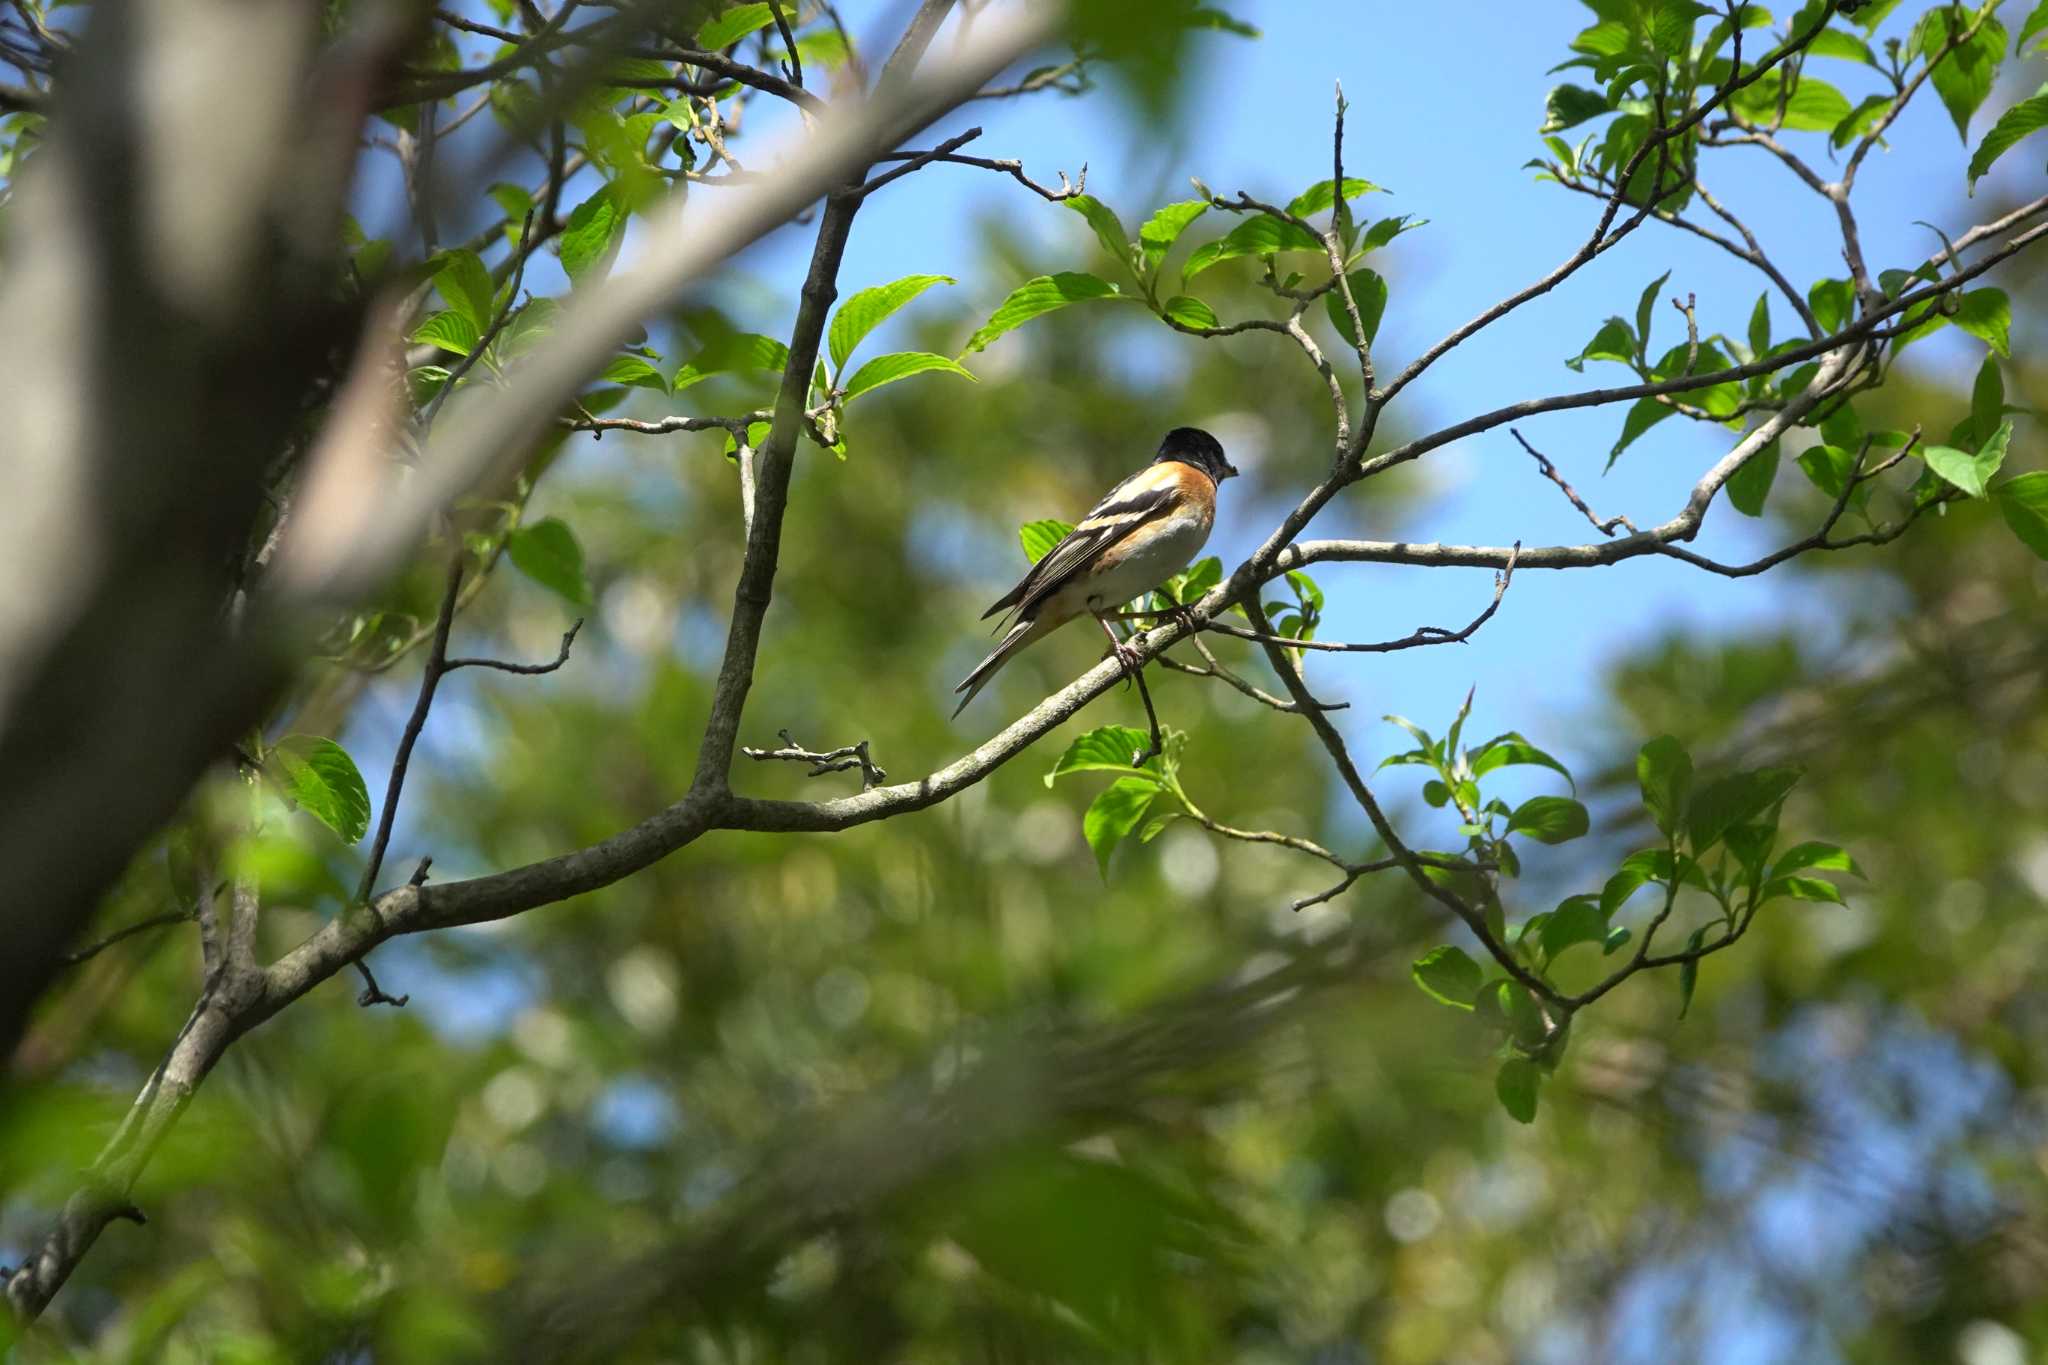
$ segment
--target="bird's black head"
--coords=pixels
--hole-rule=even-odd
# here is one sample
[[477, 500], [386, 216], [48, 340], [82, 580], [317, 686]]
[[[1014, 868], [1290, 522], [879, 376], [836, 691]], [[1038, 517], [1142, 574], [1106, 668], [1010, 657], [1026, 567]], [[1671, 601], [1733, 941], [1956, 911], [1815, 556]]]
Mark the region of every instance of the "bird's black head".
[[1239, 472], [1226, 460], [1221, 444], [1205, 430], [1181, 426], [1167, 433], [1159, 448], [1155, 462], [1176, 461], [1187, 464], [1201, 471], [1217, 484]]

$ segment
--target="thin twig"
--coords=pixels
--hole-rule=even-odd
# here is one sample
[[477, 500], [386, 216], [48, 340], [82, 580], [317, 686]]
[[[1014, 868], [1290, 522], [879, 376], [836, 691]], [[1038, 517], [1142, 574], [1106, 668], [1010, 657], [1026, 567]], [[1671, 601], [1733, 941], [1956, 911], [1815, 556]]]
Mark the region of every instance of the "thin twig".
[[951, 159], [951, 154], [981, 135], [982, 129], [978, 125], [947, 139], [932, 150], [908, 155], [901, 165], [862, 184], [856, 192], [863, 196], [872, 194], [886, 185], [938, 160]]
[[1024, 173], [1021, 161], [1013, 159], [993, 159], [948, 153], [934, 157], [929, 153], [893, 152], [878, 157], [877, 161], [891, 161], [931, 159], [944, 163], [972, 166], [1008, 175], [1048, 202], [1059, 202], [1085, 193], [1086, 165], [1071, 184], [1065, 172], [1059, 172], [1060, 188], [1055, 190], [1034, 181]]
[[1246, 629], [1213, 619], [1204, 623], [1202, 629], [1250, 641], [1293, 649], [1348, 653], [1383, 653], [1433, 645], [1465, 642], [1496, 613], [1507, 590], [1520, 552], [1519, 541], [1510, 550], [1505, 566], [1496, 575], [1494, 593], [1486, 608], [1463, 628], [1456, 631], [1430, 626], [1421, 627], [1409, 635], [1393, 641], [1365, 643], [1308, 640]]
[[857, 768], [861, 771], [863, 792], [886, 782], [886, 770], [873, 762], [869, 752], [870, 741], [864, 739], [855, 744], [826, 751], [811, 750], [797, 741], [788, 728], [777, 731], [785, 746], [774, 750], [742, 746], [740, 753], [757, 761], [788, 761], [814, 764], [807, 776], [813, 777]]
[[1632, 535], [1638, 530], [1626, 515], [1618, 515], [1602, 521], [1570, 484], [1565, 480], [1551, 461], [1527, 441], [1516, 428], [1509, 427], [1510, 433], [1523, 449], [1537, 461], [1544, 476], [1556, 484], [1575, 508], [1582, 513], [1600, 534], [1611, 537], [1617, 527], [1626, 527]]
[[198, 910], [189, 908], [156, 915], [125, 927], [85, 947], [66, 954], [59, 959], [62, 964], [67, 966], [80, 964], [127, 938], [155, 929], [177, 924], [194, 922], [198, 917]]
[[558, 654], [552, 661], [536, 664], [522, 664], [481, 657], [464, 657], [448, 659], [441, 667], [444, 673], [467, 667], [479, 667], [526, 676], [536, 676], [556, 671], [567, 662], [573, 643], [585, 620], [579, 616], [562, 636]]

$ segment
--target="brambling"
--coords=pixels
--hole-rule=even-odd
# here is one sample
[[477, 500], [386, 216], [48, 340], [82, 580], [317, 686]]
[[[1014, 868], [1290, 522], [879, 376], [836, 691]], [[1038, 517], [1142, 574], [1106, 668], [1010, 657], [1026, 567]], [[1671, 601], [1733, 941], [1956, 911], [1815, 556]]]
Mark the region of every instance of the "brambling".
[[1132, 656], [1104, 617], [1185, 568], [1202, 548], [1213, 525], [1218, 484], [1237, 473], [1213, 435], [1186, 426], [1167, 433], [1153, 462], [1117, 485], [1005, 595], [981, 617], [1007, 613], [997, 629], [1009, 628], [997, 646], [954, 690], [966, 693], [954, 713], [955, 718], [1012, 655], [1083, 613], [1092, 614], [1109, 637], [1114, 652], [1130, 666]]

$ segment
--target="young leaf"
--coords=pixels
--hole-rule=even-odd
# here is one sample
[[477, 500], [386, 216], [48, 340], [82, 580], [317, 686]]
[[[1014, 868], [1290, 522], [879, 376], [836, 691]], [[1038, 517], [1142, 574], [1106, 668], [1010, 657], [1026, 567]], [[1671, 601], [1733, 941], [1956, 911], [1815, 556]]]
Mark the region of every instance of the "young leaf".
[[369, 797], [363, 778], [348, 753], [330, 739], [297, 733], [280, 741], [271, 752], [281, 772], [281, 781], [290, 799], [352, 845], [367, 833], [370, 812]]
[[1640, 294], [1636, 312], [1636, 334], [1638, 346], [1642, 348], [1638, 353], [1639, 358], [1646, 359], [1653, 317], [1659, 295], [1671, 272], [1667, 271], [1651, 282]]
[[1140, 249], [1148, 270], [1156, 270], [1186, 228], [1205, 213], [1209, 206], [1205, 201], [1194, 200], [1168, 204], [1156, 211], [1140, 229]]
[[1606, 467], [1610, 468], [1622, 452], [1639, 437], [1656, 424], [1675, 414], [1676, 409], [1646, 397], [1632, 405], [1625, 417], [1622, 432], [1610, 451]]
[[1472, 1010], [1482, 979], [1481, 967], [1463, 950], [1455, 945], [1443, 945], [1432, 949], [1412, 965], [1411, 973], [1418, 986], [1428, 995], [1442, 1003], [1459, 1009]]
[[1972, 497], [1983, 497], [1990, 478], [1997, 473], [2005, 458], [2014, 423], [2006, 418], [1977, 453], [1973, 453], [1946, 446], [1931, 446], [1924, 449], [1923, 454], [1928, 468], [1952, 485]]
[[691, 360], [679, 368], [671, 384], [672, 392], [679, 393], [714, 374], [757, 371], [781, 372], [788, 363], [788, 349], [785, 343], [764, 335], [749, 333], [735, 333], [715, 339], [708, 344]]
[[2023, 138], [2048, 126], [2048, 88], [2041, 93], [2020, 102], [2004, 113], [1987, 133], [1970, 160], [1967, 175], [1969, 189], [1973, 192], [1975, 184], [2004, 153]]
[[1920, 18], [1911, 39], [1914, 48], [1930, 61], [1940, 57], [1931, 70], [1931, 82], [1966, 145], [1969, 120], [1988, 96], [2007, 48], [2007, 31], [1995, 16], [1984, 17], [1973, 36], [1942, 57], [1951, 40], [1979, 21], [1961, 7], [1935, 6]]
[[2005, 401], [2002, 375], [1996, 357], [1987, 354], [1973, 383], [1970, 424], [1976, 439], [1971, 443], [1981, 446], [1986, 436], [1996, 431], [2003, 415]]
[[1546, 957], [1553, 960], [1562, 952], [1577, 944], [1603, 942], [1608, 932], [1607, 917], [1602, 913], [1599, 898], [1590, 896], [1575, 896], [1560, 904], [1543, 924], [1540, 937]]
[[1016, 289], [995, 311], [987, 323], [970, 337], [961, 354], [982, 350], [992, 341], [1028, 321], [1073, 303], [1101, 299], [1125, 299], [1114, 286], [1095, 276], [1080, 272], [1064, 272], [1033, 279]]
[[1748, 343], [1755, 358], [1761, 358], [1767, 355], [1771, 348], [1771, 328], [1768, 292], [1761, 293], [1752, 311], [1747, 330]]
[[434, 345], [442, 350], [461, 355], [468, 355], [480, 341], [480, 333], [475, 324], [463, 314], [450, 310], [435, 314], [424, 321], [412, 334], [411, 340]]
[[1771, 877], [1775, 879], [1793, 872], [1807, 869], [1846, 872], [1863, 879], [1864, 874], [1853, 858], [1839, 846], [1817, 841], [1810, 841], [1799, 844], [1779, 857], [1771, 869]]
[[1692, 760], [1681, 742], [1666, 734], [1653, 739], [1640, 748], [1637, 763], [1637, 772], [1645, 808], [1652, 816], [1659, 830], [1669, 838], [1685, 818], [1690, 800], [1693, 772]]
[[1383, 248], [1405, 232], [1424, 226], [1429, 221], [1416, 218], [1412, 215], [1397, 215], [1375, 221], [1363, 236], [1360, 246], [1361, 251], [1370, 251]]
[[[1384, 278], [1372, 270], [1363, 268], [1349, 273], [1348, 279], [1368, 346], [1374, 341], [1388, 301], [1388, 285]], [[1333, 289], [1324, 295], [1325, 306], [1333, 324], [1348, 346], [1357, 345], [1347, 308], [1339, 290]]]
[[1589, 828], [1589, 818], [1585, 807], [1574, 799], [1552, 796], [1537, 796], [1523, 803], [1510, 815], [1507, 833], [1523, 833], [1545, 844], [1558, 844], [1585, 835]]
[[[1147, 778], [1127, 776], [1109, 785], [1094, 798], [1083, 816], [1083, 834], [1095, 854], [1101, 874], [1106, 879], [1108, 862], [1117, 845], [1142, 823], [1149, 806], [1160, 791], [1158, 784]], [[1124, 765], [1128, 769], [1128, 754]]]
[[1532, 745], [1519, 733], [1510, 731], [1485, 742], [1472, 752], [1470, 762], [1472, 774], [1476, 779], [1505, 766], [1528, 765], [1546, 767], [1564, 776], [1575, 792], [1575, 781], [1569, 771], [1554, 757]]
[[[1699, 966], [1698, 956], [1691, 956], [1681, 963], [1679, 975], [1680, 1005], [1678, 1017], [1682, 1020], [1688, 1011], [1696, 989]], [[1702, 946], [1710, 926], [1702, 925], [1694, 930], [1689, 938], [1686, 951], [1695, 955]]]
[[573, 210], [558, 242], [558, 251], [563, 270], [579, 284], [593, 269], [600, 278], [625, 231], [626, 215], [621, 196], [616, 187], [608, 184], [602, 187]]
[[1617, 316], [1608, 318], [1578, 355], [1565, 361], [1566, 365], [1576, 372], [1583, 372], [1584, 363], [1590, 360], [1604, 360], [1627, 364], [1634, 364], [1639, 349], [1635, 335], [1626, 321]]
[[1161, 310], [1165, 317], [1182, 326], [1197, 329], [1213, 329], [1219, 325], [1219, 320], [1211, 308], [1203, 301], [1187, 295], [1176, 295], [1166, 301]]
[[1044, 519], [1024, 524], [1020, 529], [1020, 542], [1029, 562], [1035, 564], [1056, 545], [1075, 529], [1071, 524], [1055, 519]]
[[1132, 758], [1149, 746], [1149, 733], [1134, 728], [1113, 725], [1099, 728], [1076, 738], [1044, 777], [1045, 784], [1050, 787], [1062, 776], [1081, 771], [1113, 771], [1148, 786], [1157, 787], [1160, 780], [1160, 757], [1155, 755], [1143, 769], [1133, 769]]
[[438, 265], [434, 278], [434, 287], [448, 307], [468, 318], [480, 332], [487, 329], [494, 314], [495, 289], [489, 272], [475, 253], [466, 249], [456, 249], [441, 253], [435, 258]]
[[903, 352], [879, 356], [865, 363], [845, 384], [845, 398], [849, 401], [865, 392], [913, 375], [936, 370], [959, 376], [976, 383], [976, 376], [952, 359], [932, 353], [918, 352]]
[[1752, 820], [1774, 807], [1797, 784], [1801, 771], [1790, 767], [1773, 767], [1724, 777], [1701, 788], [1693, 798], [1687, 816], [1687, 830], [1693, 856], [1699, 857], [1721, 840], [1730, 827]]
[[2011, 309], [2009, 299], [2003, 289], [1985, 288], [1966, 292], [1961, 297], [1960, 308], [1952, 320], [1958, 328], [1986, 342], [1995, 353], [2003, 358], [2010, 358], [2009, 335], [2011, 323]]
[[1562, 84], [1553, 88], [1546, 98], [1545, 119], [1538, 131], [1542, 133], [1558, 132], [1611, 112], [1613, 107], [1603, 92], [1571, 84]]
[[1526, 1058], [1512, 1057], [1503, 1062], [1497, 1074], [1495, 1088], [1497, 1099], [1512, 1119], [1523, 1124], [1533, 1123], [1538, 1107], [1538, 1091], [1541, 1073], [1536, 1063]]
[[1737, 469], [1726, 483], [1730, 504], [1746, 516], [1761, 516], [1780, 463], [1780, 448], [1778, 440], [1772, 440]]
[[707, 51], [717, 51], [774, 22], [773, 12], [767, 3], [744, 3], [733, 6], [704, 24], [697, 33], [697, 48]]
[[1119, 218], [1109, 206], [1089, 195], [1084, 194], [1073, 196], [1062, 201], [1067, 208], [1082, 215], [1086, 220], [1107, 254], [1128, 269], [1132, 266], [1130, 241]]
[[956, 283], [951, 276], [933, 274], [910, 275], [887, 284], [862, 289], [848, 298], [835, 313], [829, 330], [828, 347], [835, 372], [841, 370], [854, 350], [865, 337], [896, 311], [933, 285]]
[[591, 594], [584, 575], [584, 559], [580, 545], [566, 523], [553, 517], [514, 529], [506, 539], [506, 550], [516, 567], [529, 578], [577, 605], [588, 605]]
[[[1334, 181], [1326, 179], [1313, 185], [1289, 203], [1288, 212], [1299, 218], [1308, 218], [1332, 208], [1336, 201]], [[1343, 184], [1343, 197], [1347, 201], [1381, 188], [1370, 182], [1356, 177], [1346, 177]]]
[[1807, 292], [1808, 301], [1817, 321], [1825, 333], [1837, 332], [1852, 319], [1855, 302], [1853, 284], [1848, 279], [1821, 279], [1811, 285]]
[[1789, 898], [1823, 903], [1844, 904], [1844, 899], [1839, 889], [1832, 883], [1820, 878], [1797, 876], [1773, 877], [1760, 891], [1760, 902], [1783, 898]]
[[644, 358], [632, 355], [621, 355], [613, 358], [597, 376], [598, 382], [618, 384], [623, 386], [648, 388], [666, 394], [669, 390], [667, 378]]
[[1189, 258], [1183, 270], [1183, 279], [1188, 280], [1220, 262], [1248, 255], [1267, 256], [1283, 251], [1324, 251], [1324, 245], [1319, 239], [1290, 222], [1267, 214], [1260, 214], [1241, 223], [1223, 238], [1198, 248]]
[[1993, 488], [1990, 493], [2002, 516], [2013, 533], [2039, 557], [2048, 561], [2048, 471], [2035, 471], [2016, 476]]

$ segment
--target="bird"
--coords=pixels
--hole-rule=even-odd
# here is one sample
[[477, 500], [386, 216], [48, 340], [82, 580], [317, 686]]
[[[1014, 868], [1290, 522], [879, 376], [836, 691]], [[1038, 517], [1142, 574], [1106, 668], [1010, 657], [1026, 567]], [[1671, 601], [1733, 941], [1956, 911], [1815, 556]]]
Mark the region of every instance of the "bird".
[[1137, 662], [1103, 616], [1186, 568], [1203, 546], [1213, 526], [1218, 485], [1238, 473], [1214, 436], [1196, 427], [1178, 427], [1165, 434], [1152, 463], [1118, 483], [980, 619], [1005, 613], [996, 630], [1006, 631], [994, 649], [953, 690], [966, 693], [953, 714], [955, 718], [1010, 658], [1051, 631], [1085, 613], [1094, 615], [1128, 669]]

